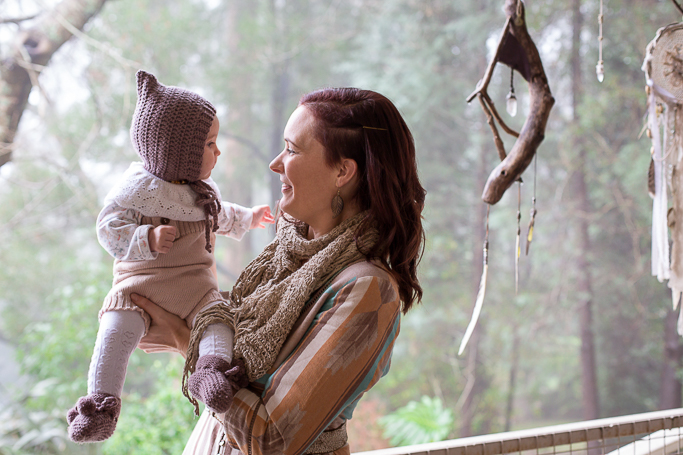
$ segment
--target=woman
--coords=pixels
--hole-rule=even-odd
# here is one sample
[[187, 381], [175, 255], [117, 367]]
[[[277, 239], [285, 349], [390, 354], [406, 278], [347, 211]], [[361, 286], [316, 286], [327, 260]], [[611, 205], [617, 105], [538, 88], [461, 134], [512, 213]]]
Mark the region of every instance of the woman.
[[[216, 453], [216, 444], [228, 444], [235, 453], [255, 454], [350, 453], [344, 427], [360, 397], [388, 371], [393, 344], [398, 332], [401, 312], [406, 313], [423, 295], [415, 272], [425, 242], [421, 220], [425, 191], [419, 183], [413, 137], [393, 103], [376, 92], [345, 88], [320, 90], [303, 96], [284, 129], [285, 148], [269, 165], [282, 181], [281, 211], [285, 214], [279, 221], [277, 238], [244, 271], [231, 295], [243, 308], [230, 314], [236, 329], [236, 341], [243, 332], [246, 343], [235, 342], [235, 353], [245, 359], [251, 382], [248, 387], [236, 390], [228, 412], [212, 417], [205, 411], [186, 448], [185, 454]], [[190, 331], [178, 320], [141, 297], [135, 302], [149, 312], [154, 322], [140, 347], [147, 352], [170, 350], [185, 353]], [[287, 319], [285, 338], [261, 337], [249, 322], [258, 319], [268, 327]], [[291, 276], [305, 275], [303, 281], [287, 282], [275, 264], [288, 260]], [[263, 376], [255, 360], [270, 350], [275, 358]], [[270, 297], [279, 301], [276, 313], [256, 314]], [[248, 311], [243, 309], [253, 294], [261, 296]], [[273, 280], [287, 283], [286, 288], [272, 288]], [[297, 305], [294, 317], [286, 311]], [[273, 292], [258, 294], [263, 287]]]

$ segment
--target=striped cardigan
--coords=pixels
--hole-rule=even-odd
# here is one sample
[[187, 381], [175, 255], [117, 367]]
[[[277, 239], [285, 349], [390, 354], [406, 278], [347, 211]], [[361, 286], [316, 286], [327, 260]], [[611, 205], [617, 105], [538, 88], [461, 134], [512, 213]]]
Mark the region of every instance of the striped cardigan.
[[[189, 440], [183, 455], [202, 455], [225, 453], [216, 446], [226, 444], [227, 453], [251, 455], [286, 454], [300, 454], [309, 451], [319, 452], [314, 443], [323, 432], [336, 429], [352, 417], [353, 410], [363, 394], [388, 372], [393, 346], [399, 331], [401, 306], [395, 281], [385, 270], [371, 263], [361, 262], [350, 266], [339, 274], [324, 292], [305, 309], [293, 329], [275, 363], [276, 369], [257, 382], [262, 383], [263, 391], [255, 384], [236, 393], [232, 407], [224, 414], [215, 419], [205, 412]], [[338, 455], [350, 453], [349, 444], [333, 452]], [[224, 423], [224, 430], [218, 422]]]

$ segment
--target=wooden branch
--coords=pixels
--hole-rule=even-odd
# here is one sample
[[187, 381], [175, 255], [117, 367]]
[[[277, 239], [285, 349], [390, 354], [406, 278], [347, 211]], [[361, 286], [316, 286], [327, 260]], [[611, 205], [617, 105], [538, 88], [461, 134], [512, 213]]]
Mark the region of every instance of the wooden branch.
[[11, 18], [0, 18], [0, 24], [4, 24], [9, 23], [20, 24], [18, 23], [34, 19], [39, 15], [35, 14], [37, 15], [32, 15], [23, 17]]
[[484, 93], [478, 93], [477, 96], [479, 100], [487, 118], [487, 122], [492, 131], [494, 142], [496, 146], [499, 156], [500, 160], [503, 161], [506, 157], [506, 153], [504, 148], [504, 144], [499, 134], [492, 115], [486, 102], [484, 99]]
[[493, 102], [486, 91], [480, 94], [484, 97], [484, 100], [490, 109], [493, 116], [497, 122], [498, 122], [505, 132], [514, 137], [518, 138], [520, 134], [509, 127], [507, 125], [499, 114]]
[[468, 103], [472, 101], [477, 94], [483, 92], [485, 93], [487, 89], [500, 54], [505, 42], [505, 37], [510, 26], [510, 19], [509, 15], [504, 26], [499, 43], [493, 58], [487, 68], [484, 76], [477, 86], [474, 92], [467, 97], [466, 102]]
[[676, 0], [672, 0], [672, 1], [681, 14], [683, 14], [683, 8]]
[[50, 11], [46, 11], [37, 17], [35, 25], [19, 32], [13, 45], [12, 55], [0, 67], [0, 143], [7, 147], [0, 155], [0, 167], [11, 160], [11, 153], [3, 153], [11, 148], [20, 120], [27, 103], [29, 94], [37, 71], [48, 63], [54, 53], [73, 35], [59, 20], [65, 20], [78, 30], [82, 30], [84, 25], [101, 10], [106, 0], [63, 0]]
[[[498, 202], [506, 191], [521, 175], [531, 162], [538, 147], [544, 138], [544, 134], [550, 111], [555, 101], [551, 93], [538, 51], [527, 30], [524, 15], [524, 8], [519, 8], [521, 1], [515, 0], [506, 0], [505, 9], [508, 19], [510, 33], [514, 36], [525, 53], [530, 67], [529, 87], [530, 105], [530, 113], [525, 122], [516, 141], [507, 157], [493, 170], [489, 176], [481, 198], [487, 203], [492, 205]], [[521, 14], [517, 14], [518, 9]]]

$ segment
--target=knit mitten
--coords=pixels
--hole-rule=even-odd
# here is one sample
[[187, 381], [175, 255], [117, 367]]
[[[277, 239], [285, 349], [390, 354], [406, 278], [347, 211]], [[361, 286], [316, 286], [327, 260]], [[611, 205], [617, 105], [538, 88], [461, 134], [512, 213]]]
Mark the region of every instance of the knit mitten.
[[94, 393], [80, 398], [75, 407], [69, 410], [67, 416], [67, 421], [69, 425], [68, 432], [69, 438], [73, 441], [78, 443], [97, 442], [106, 440], [113, 434], [121, 408], [121, 399], [112, 395], [101, 393]]
[[188, 379], [188, 388], [193, 397], [203, 402], [208, 408], [217, 413], [223, 413], [227, 411], [232, 403], [234, 393], [248, 384], [244, 362], [240, 359], [229, 362], [219, 356], [211, 355], [204, 355], [198, 359], [195, 371]]

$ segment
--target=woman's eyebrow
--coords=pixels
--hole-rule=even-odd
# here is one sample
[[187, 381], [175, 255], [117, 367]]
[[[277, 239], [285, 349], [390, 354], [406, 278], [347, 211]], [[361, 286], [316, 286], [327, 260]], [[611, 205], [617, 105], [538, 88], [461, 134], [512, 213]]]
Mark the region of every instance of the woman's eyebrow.
[[297, 144], [292, 141], [292, 140], [285, 137], [284, 139], [286, 143], [287, 142], [288, 142], [295, 146], [295, 147], [300, 148]]

